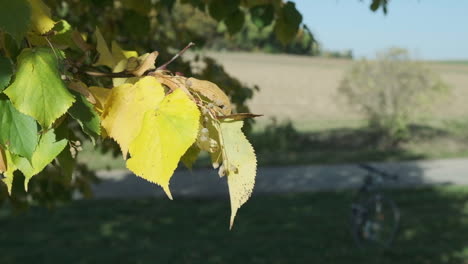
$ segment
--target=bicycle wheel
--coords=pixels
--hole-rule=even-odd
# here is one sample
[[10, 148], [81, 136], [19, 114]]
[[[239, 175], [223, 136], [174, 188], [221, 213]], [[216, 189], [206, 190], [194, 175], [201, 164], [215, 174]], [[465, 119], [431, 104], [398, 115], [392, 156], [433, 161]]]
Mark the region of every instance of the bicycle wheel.
[[396, 205], [391, 199], [387, 198], [381, 194], [375, 194], [352, 204], [351, 221], [351, 231], [354, 239], [359, 247], [375, 247], [388, 248], [392, 243], [398, 230], [400, 218], [400, 213]]

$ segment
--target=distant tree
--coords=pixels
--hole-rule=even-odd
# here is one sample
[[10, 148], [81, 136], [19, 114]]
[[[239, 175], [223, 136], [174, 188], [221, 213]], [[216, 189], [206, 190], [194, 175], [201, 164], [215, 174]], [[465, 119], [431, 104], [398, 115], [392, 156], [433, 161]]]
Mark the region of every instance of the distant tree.
[[436, 74], [432, 72], [420, 62], [411, 60], [408, 52], [403, 49], [393, 48], [377, 55], [377, 61], [360, 60], [353, 65], [341, 82], [339, 92], [360, 112], [365, 115], [368, 120], [370, 128], [374, 129], [381, 134], [386, 143], [393, 145], [408, 136], [408, 126], [427, 111], [436, 100], [448, 93], [449, 88]]

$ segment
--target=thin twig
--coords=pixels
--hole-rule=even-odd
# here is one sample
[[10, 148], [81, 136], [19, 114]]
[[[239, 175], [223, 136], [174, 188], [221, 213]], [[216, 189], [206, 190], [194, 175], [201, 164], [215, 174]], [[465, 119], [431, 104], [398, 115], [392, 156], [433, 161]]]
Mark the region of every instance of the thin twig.
[[91, 76], [100, 77], [104, 77], [119, 78], [123, 78], [136, 77], [133, 74], [125, 72], [109, 73], [104, 72], [88, 71], [83, 71], [83, 73], [84, 73]]
[[167, 66], [179, 57], [183, 55], [189, 48], [195, 45], [195, 43], [191, 42], [187, 45], [187, 46], [180, 51], [173, 57], [167, 62], [157, 68], [156, 71], [159, 70], [165, 70]]

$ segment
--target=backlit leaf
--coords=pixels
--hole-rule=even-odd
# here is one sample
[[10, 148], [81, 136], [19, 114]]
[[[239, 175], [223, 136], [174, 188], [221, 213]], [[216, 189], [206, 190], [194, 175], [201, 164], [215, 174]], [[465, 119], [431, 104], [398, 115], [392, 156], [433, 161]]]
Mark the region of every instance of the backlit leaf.
[[143, 78], [135, 84], [124, 84], [112, 89], [111, 94], [106, 103], [104, 112], [101, 117], [102, 121], [101, 123], [109, 136], [117, 141], [121, 148], [124, 158], [126, 158], [129, 145], [138, 134], [141, 128], [144, 114], [147, 110], [154, 109], [163, 100], [164, 94], [164, 90], [160, 83], [153, 77], [148, 76]]
[[222, 136], [224, 144], [224, 150], [225, 156], [223, 159], [223, 164], [220, 169], [226, 171], [230, 197], [231, 203], [231, 212], [230, 227], [232, 228], [237, 211], [251, 196], [255, 183], [256, 171], [257, 165], [256, 156], [253, 148], [241, 130], [243, 125], [243, 121], [225, 121], [220, 124]]
[[123, 50], [120, 46], [116, 41], [112, 41], [111, 45], [112, 53], [115, 63], [116, 62], [133, 57], [138, 57], [138, 53], [135, 51], [129, 51]]
[[97, 43], [97, 47], [96, 48], [99, 54], [99, 56], [98, 61], [93, 65], [102, 65], [107, 66], [112, 69], [114, 68], [117, 63], [114, 58], [103, 36], [98, 27], [96, 27], [95, 35]]
[[29, 180], [35, 175], [39, 173], [60, 154], [67, 144], [68, 140], [64, 139], [56, 141], [55, 131], [51, 129], [42, 135], [37, 148], [34, 153], [30, 163], [27, 159], [17, 156], [13, 157], [14, 163], [19, 170], [24, 174], [25, 178], [24, 185], [25, 183], [25, 189], [27, 192]]
[[127, 162], [127, 167], [137, 175], [149, 181], [160, 185], [171, 200], [172, 198], [169, 188], [169, 182], [182, 156], [194, 142], [196, 138], [199, 126], [200, 113], [197, 107], [181, 89], [177, 90], [166, 96], [156, 110], [148, 110], [145, 115], [142, 127], [140, 132], [130, 146], [130, 151], [131, 157]]
[[4, 172], [3, 173], [4, 179], [3, 177], [2, 181], [7, 187], [7, 189], [10, 196], [11, 194], [11, 192], [13, 183], [14, 173], [17, 169], [13, 161], [13, 158], [9, 151], [4, 151], [6, 161], [7, 165], [7, 170]]
[[28, 0], [31, 5], [32, 14], [31, 17], [31, 26], [32, 30], [39, 34], [44, 34], [48, 32], [54, 27], [55, 23], [51, 18], [51, 16], [50, 9], [41, 1], [43, 0]]
[[58, 69], [58, 64], [57, 59], [51, 49], [47, 48], [28, 49], [23, 50], [18, 57], [18, 67], [14, 82], [5, 90], [5, 92], [19, 111], [35, 118], [43, 128], [49, 128], [54, 121], [65, 113], [75, 100], [61, 79]]
[[112, 90], [101, 87], [95, 86], [90, 86], [88, 89], [89, 91], [95, 99], [96, 101], [95, 107], [98, 112], [102, 112], [104, 109], [106, 103], [110, 95]]
[[9, 149], [9, 151], [27, 158], [31, 159], [38, 142], [38, 135], [37, 124], [33, 118], [23, 114], [16, 110], [8, 99], [4, 95], [0, 95], [0, 144]]

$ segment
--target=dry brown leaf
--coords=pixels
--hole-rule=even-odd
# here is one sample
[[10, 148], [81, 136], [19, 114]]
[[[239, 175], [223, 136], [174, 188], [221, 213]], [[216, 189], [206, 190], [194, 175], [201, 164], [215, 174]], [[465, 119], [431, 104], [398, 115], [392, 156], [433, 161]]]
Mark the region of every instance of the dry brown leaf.
[[88, 101], [94, 105], [96, 104], [96, 100], [92, 93], [89, 91], [87, 86], [82, 82], [78, 82], [80, 81], [76, 82], [71, 82], [68, 87], [72, 90], [73, 90], [83, 95]]
[[7, 171], [7, 163], [6, 156], [4, 151], [0, 146], [0, 173], [2, 173], [6, 171]]
[[86, 43], [86, 42], [83, 38], [81, 34], [77, 31], [73, 31], [72, 34], [72, 38], [74, 42], [81, 50], [85, 52], [88, 51], [92, 50], [92, 46]]
[[211, 82], [203, 80], [199, 80], [195, 78], [188, 78], [187, 83], [187, 87], [192, 90], [202, 95], [212, 101], [220, 110], [224, 115], [230, 115], [232, 109], [229, 98], [217, 85]]
[[166, 86], [171, 90], [174, 91], [178, 89], [182, 89], [189, 97], [192, 101], [195, 101], [192, 95], [188, 90], [186, 86], [186, 82], [187, 78], [185, 77], [179, 76], [175, 76], [164, 74], [158, 71], [153, 73], [150, 75], [156, 77], [159, 82]]
[[157, 58], [159, 53], [156, 51], [148, 55], [143, 62], [137, 69], [132, 72], [135, 76], [141, 76], [147, 71], [154, 67], [156, 59]]

